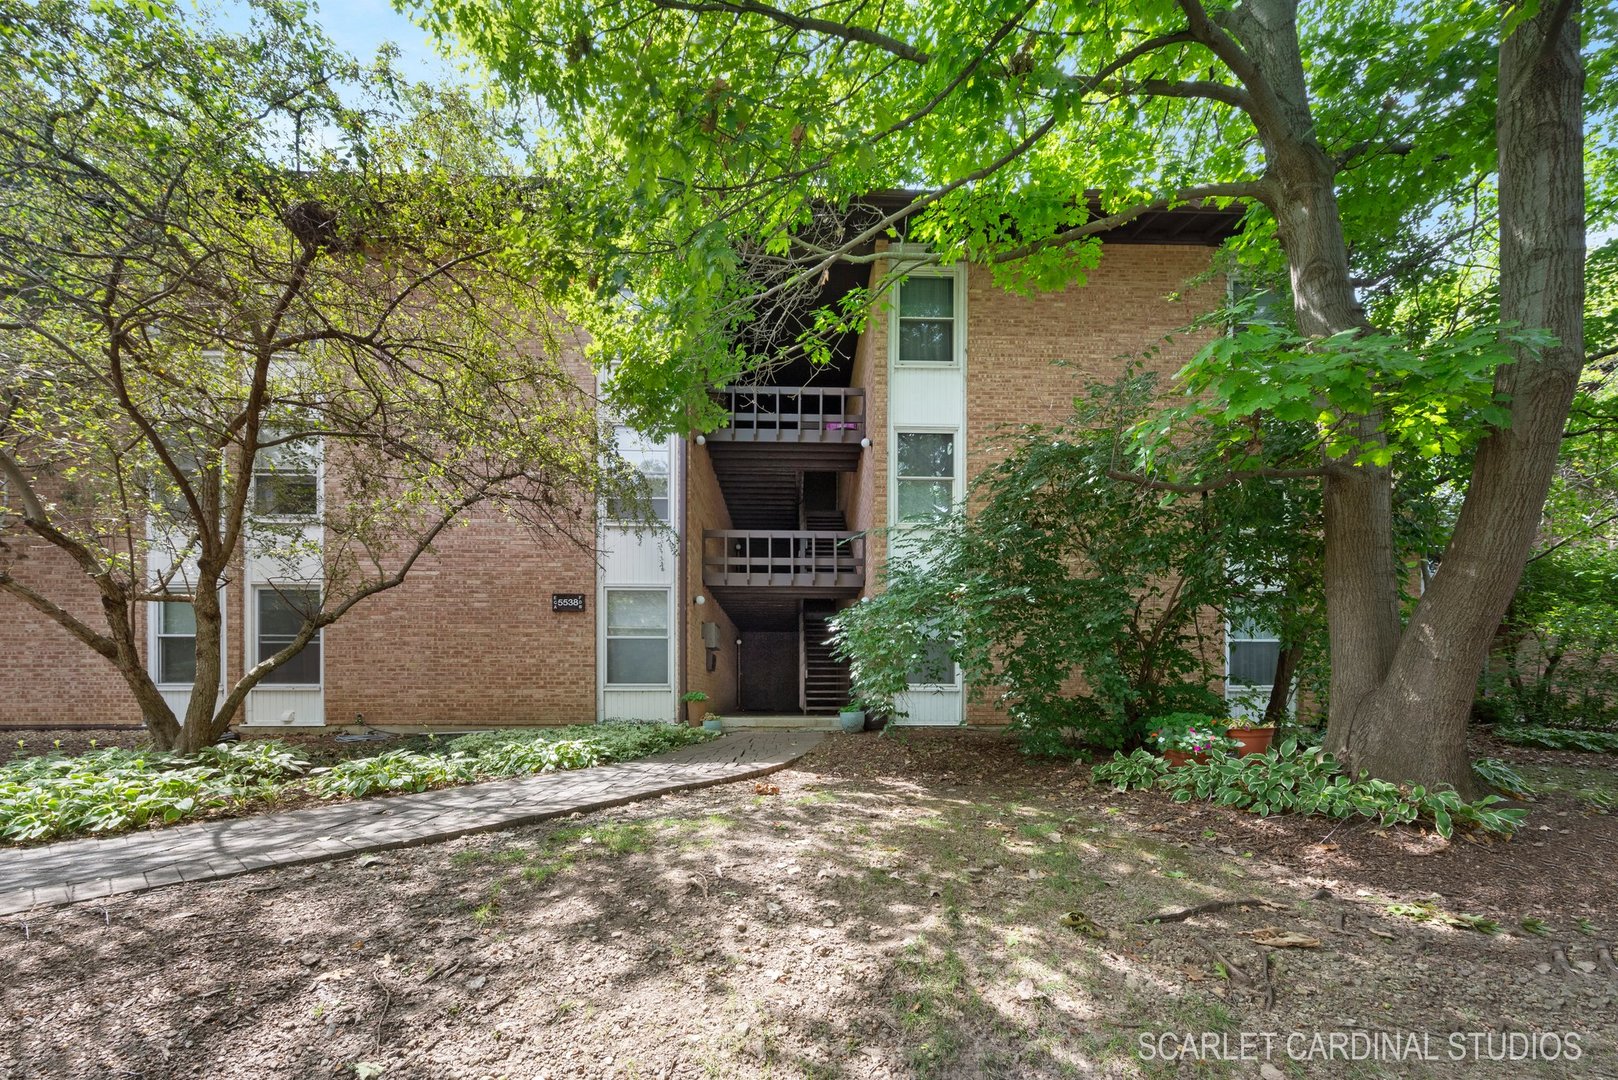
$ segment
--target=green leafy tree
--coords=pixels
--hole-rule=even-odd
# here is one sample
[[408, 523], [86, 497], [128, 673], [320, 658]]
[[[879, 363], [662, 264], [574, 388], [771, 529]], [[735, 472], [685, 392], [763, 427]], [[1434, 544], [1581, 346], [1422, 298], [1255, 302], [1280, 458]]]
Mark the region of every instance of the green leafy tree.
[[[1476, 353], [1436, 350], [1414, 370], [1452, 388], [1451, 362], [1493, 388], [1502, 414], [1482, 417], [1474, 465], [1440, 575], [1405, 621], [1395, 540], [1393, 436], [1399, 431], [1398, 361], [1367, 374], [1366, 393], [1327, 395], [1317, 418], [1330, 653], [1330, 745], [1351, 767], [1395, 780], [1470, 784], [1463, 732], [1473, 682], [1529, 552], [1583, 353], [1579, 315], [1583, 250], [1583, 27], [1592, 29], [1591, 109], [1610, 116], [1611, 11], [1580, 12], [1570, 0], [1503, 5], [1298, 3], [1294, 0], [1156, 0], [1070, 4], [1023, 0], [871, 6], [852, 0], [619, 0], [592, 8], [555, 0], [512, 6], [480, 0], [428, 0], [423, 21], [478, 53], [511, 84], [541, 97], [556, 122], [548, 163], [566, 169], [578, 218], [566, 244], [538, 244], [549, 263], [588, 287], [574, 298], [601, 348], [622, 359], [624, 405], [685, 425], [713, 419], [703, 392], [753, 363], [745, 332], [763, 313], [812, 289], [836, 261], [876, 261], [873, 240], [899, 234], [928, 246], [931, 259], [988, 264], [1004, 286], [1035, 291], [1080, 282], [1097, 261], [1096, 236], [1145, 212], [1204, 200], [1250, 207], [1241, 259], [1285, 277], [1298, 337], [1328, 362], [1319, 374], [1295, 365], [1277, 372], [1292, 402], [1332, 388], [1324, 377], [1384, 356], [1357, 289], [1392, 288], [1495, 228], [1501, 242], [1499, 322], [1518, 331]], [[815, 356], [826, 334], [861, 325], [884, 282], [816, 315], [791, 348]], [[891, 211], [859, 207], [861, 195], [907, 185], [919, 193]], [[1498, 190], [1498, 213], [1485, 219], [1462, 211], [1481, 189]], [[1177, 486], [1223, 483], [1223, 474], [1166, 478]]]
[[[594, 410], [558, 362], [560, 350], [523, 280], [501, 263], [502, 233], [528, 190], [508, 180], [500, 113], [467, 96], [400, 83], [384, 63], [366, 69], [342, 56], [294, 4], [259, 3], [249, 36], [228, 35], [158, 4], [127, 7], [76, 0], [0, 0], [0, 462], [10, 510], [0, 522], [0, 597], [42, 613], [119, 669], [159, 746], [189, 752], [213, 742], [238, 713], [251, 689], [364, 599], [399, 585], [434, 541], [476, 507], [591, 542], [589, 496], [600, 480]], [[222, 585], [242, 580], [245, 559], [273, 569], [275, 579], [314, 588], [285, 593], [297, 617], [291, 639], [221, 690]], [[146, 602], [189, 603], [195, 618], [195, 684], [185, 716], [174, 716], [140, 658]], [[67, 559], [80, 573], [78, 588], [34, 569], [48, 559]]]
[[[1166, 496], [1119, 474], [1119, 454], [1127, 431], [1152, 408], [1156, 380], [1144, 375], [1091, 390], [1065, 427], [1011, 430], [991, 452], [1004, 455], [973, 482], [970, 516], [961, 511], [925, 528], [922, 544], [895, 530], [881, 592], [845, 610], [837, 619], [838, 647], [850, 658], [857, 694], [875, 704], [905, 692], [909, 676], [948, 651], [980, 700], [993, 689], [1032, 750], [1060, 751], [1074, 734], [1107, 748], [1138, 744], [1153, 718], [1178, 711], [1223, 714], [1223, 621], [1252, 619], [1279, 629], [1284, 650], [1269, 711], [1284, 715], [1303, 651], [1318, 637], [1318, 494], [1308, 486], [1274, 476], [1182, 497]], [[1272, 422], [1261, 432], [1275, 447], [1289, 443], [1306, 455], [1308, 435]], [[1182, 441], [1172, 452], [1189, 459], [1210, 452], [1205, 445]]]

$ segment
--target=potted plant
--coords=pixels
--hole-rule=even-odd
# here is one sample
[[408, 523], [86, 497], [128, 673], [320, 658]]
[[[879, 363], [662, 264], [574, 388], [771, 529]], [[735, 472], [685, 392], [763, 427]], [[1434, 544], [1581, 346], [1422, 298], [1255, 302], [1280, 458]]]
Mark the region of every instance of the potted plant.
[[1276, 730], [1274, 726], [1256, 726], [1232, 726], [1226, 729], [1226, 735], [1237, 744], [1236, 756], [1264, 753], [1271, 747]]
[[710, 714], [703, 719], [701, 725], [704, 730], [715, 732], [723, 732], [723, 716]]
[[858, 733], [864, 729], [866, 715], [864, 710], [857, 702], [851, 702], [841, 708], [839, 712], [839, 724], [844, 733]]
[[689, 726], [696, 727], [700, 725], [706, 710], [705, 704], [709, 699], [708, 695], [701, 691], [691, 691], [682, 695], [681, 701], [686, 703]]
[[1219, 721], [1204, 714], [1179, 712], [1166, 715], [1153, 720], [1148, 742], [1155, 747], [1171, 767], [1179, 767], [1191, 762], [1204, 762], [1213, 751], [1228, 752], [1237, 748], [1237, 742], [1228, 736], [1225, 726]]

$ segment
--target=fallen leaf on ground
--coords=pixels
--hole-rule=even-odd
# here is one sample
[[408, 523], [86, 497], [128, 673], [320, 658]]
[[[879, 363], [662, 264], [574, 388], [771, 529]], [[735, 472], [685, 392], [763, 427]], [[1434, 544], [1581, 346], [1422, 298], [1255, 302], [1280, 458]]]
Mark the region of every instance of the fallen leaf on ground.
[[779, 785], [760, 783], [755, 783], [753, 792], [757, 795], [780, 795], [780, 789]]
[[1094, 922], [1090, 917], [1079, 911], [1068, 911], [1061, 915], [1058, 920], [1061, 924], [1093, 938], [1105, 938], [1105, 931]]
[[1278, 948], [1319, 948], [1323, 943], [1318, 939], [1298, 932], [1283, 930], [1277, 927], [1269, 926], [1247, 932], [1257, 944]]

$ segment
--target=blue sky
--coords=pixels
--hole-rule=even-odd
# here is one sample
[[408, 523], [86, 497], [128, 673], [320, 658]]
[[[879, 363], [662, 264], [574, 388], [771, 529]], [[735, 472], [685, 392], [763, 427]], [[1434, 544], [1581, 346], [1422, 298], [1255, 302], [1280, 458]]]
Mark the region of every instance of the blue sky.
[[[433, 81], [470, 79], [459, 72], [460, 64], [438, 54], [428, 34], [394, 9], [389, 0], [321, 0], [313, 4], [317, 21], [340, 48], [362, 60], [369, 60], [381, 44], [391, 41], [401, 49], [399, 67], [408, 76]], [[214, 15], [222, 26], [237, 30], [247, 28], [246, 6], [226, 0], [191, 0], [201, 9]]]

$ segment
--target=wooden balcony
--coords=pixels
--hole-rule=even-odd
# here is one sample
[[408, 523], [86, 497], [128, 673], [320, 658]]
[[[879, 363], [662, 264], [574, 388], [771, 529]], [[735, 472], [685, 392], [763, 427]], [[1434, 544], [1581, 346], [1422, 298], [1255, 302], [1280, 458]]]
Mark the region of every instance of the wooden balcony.
[[860, 533], [823, 531], [713, 530], [703, 532], [703, 582], [713, 590], [772, 589], [798, 597], [855, 595], [865, 584], [865, 537]]
[[818, 387], [731, 386], [717, 392], [720, 402], [730, 414], [730, 423], [705, 436], [711, 442], [859, 445], [866, 436], [865, 392], [862, 388]]
[[[715, 392], [730, 414], [729, 424], [705, 435], [706, 448], [732, 513], [733, 524], [743, 527], [789, 527], [798, 523], [795, 507], [797, 475], [807, 471], [848, 472], [858, 469], [867, 433], [864, 389], [839, 387], [734, 386]], [[784, 514], [765, 514], [759, 497], [784, 496], [794, 501]]]

